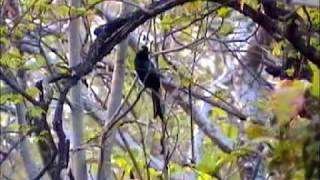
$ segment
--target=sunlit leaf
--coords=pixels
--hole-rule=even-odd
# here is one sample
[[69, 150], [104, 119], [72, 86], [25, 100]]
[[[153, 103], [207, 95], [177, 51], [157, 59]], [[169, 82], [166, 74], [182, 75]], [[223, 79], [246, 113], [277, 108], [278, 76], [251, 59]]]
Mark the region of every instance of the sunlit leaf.
[[221, 108], [215, 107], [212, 109], [212, 115], [215, 119], [220, 118], [226, 118], [227, 117], [227, 113], [223, 110]]
[[5, 38], [0, 36], [0, 45], [3, 47], [8, 47], [10, 43], [10, 41], [9, 40]]
[[320, 71], [318, 67], [312, 63], [309, 63], [310, 66], [312, 70], [313, 74], [312, 82], [311, 87], [311, 94], [316, 97], [320, 99]]
[[128, 156], [118, 155], [114, 155], [113, 157], [112, 155], [112, 159], [111, 162], [117, 166], [121, 168], [128, 174], [133, 168], [132, 164]]
[[26, 57], [26, 59], [32, 59], [28, 61], [27, 61], [24, 66], [26, 69], [35, 71], [40, 69], [41, 68], [45, 65], [46, 65], [46, 62], [43, 56], [37, 54], [37, 55], [30, 57]]
[[162, 176], [162, 172], [159, 171], [153, 168], [149, 168], [149, 170], [150, 176], [156, 178], [160, 176], [161, 174]]
[[255, 152], [255, 149], [251, 147], [249, 147], [243, 146], [245, 147], [241, 147], [234, 150], [231, 154], [230, 158], [234, 159], [234, 160], [239, 157], [245, 156], [251, 154]]
[[11, 131], [22, 132], [20, 133], [24, 134], [31, 130], [31, 126], [26, 124], [13, 123], [11, 124], [6, 128], [9, 128], [7, 129]]
[[197, 180], [218, 180], [211, 175], [206, 173], [205, 173], [201, 171], [197, 171], [198, 177], [197, 175]]
[[226, 7], [225, 6], [220, 8], [217, 10], [217, 15], [222, 18], [225, 18], [230, 16], [232, 10], [230, 9], [232, 8]]
[[5, 36], [8, 32], [8, 26], [0, 26], [0, 37], [5, 37]]
[[194, 13], [200, 11], [202, 7], [202, 2], [200, 1], [194, 1], [196, 2], [192, 2], [185, 5], [184, 8], [188, 13]]
[[3, 94], [5, 93], [0, 93], [0, 104], [11, 103], [17, 104], [23, 102], [23, 97], [20, 95], [19, 94], [7, 93]]
[[272, 44], [272, 54], [275, 56], [280, 57], [282, 55], [284, 46], [285, 46], [284, 41], [278, 41], [280, 42], [276, 42]]
[[234, 29], [234, 27], [229, 23], [224, 23], [220, 28], [218, 34], [222, 36], [226, 36], [232, 33], [233, 33]]
[[272, 131], [268, 128], [264, 126], [259, 125], [251, 123], [246, 123], [245, 126], [245, 132], [248, 137], [248, 138], [252, 139], [261, 138], [259, 137], [264, 137], [273, 136], [273, 135]]
[[43, 113], [45, 113], [45, 111], [41, 108], [37, 106], [31, 106], [33, 107], [28, 107], [27, 110], [28, 113], [31, 117], [40, 118]]
[[295, 141], [283, 140], [284, 141], [279, 141], [274, 148], [274, 152], [275, 154], [273, 160], [270, 165], [273, 166], [278, 166], [276, 165], [280, 162], [285, 162], [288, 167], [295, 165], [293, 164], [297, 162], [298, 162], [299, 157], [301, 157], [302, 151], [302, 144]]
[[26, 89], [26, 93], [32, 97], [37, 97], [38, 96], [40, 92], [38, 88], [34, 87], [29, 87]]
[[103, 0], [88, 0], [88, 4], [94, 4], [105, 1]]
[[231, 155], [225, 154], [218, 157], [213, 153], [209, 152], [205, 152], [205, 153], [202, 159], [196, 167], [197, 169], [198, 170], [204, 173], [210, 174], [214, 174], [215, 173], [226, 163], [235, 160]]
[[[235, 140], [238, 136], [239, 131], [237, 127], [229, 123], [225, 122], [220, 122], [219, 124], [224, 134], [225, 134], [231, 139]], [[225, 117], [226, 119], [226, 115], [225, 113]]]
[[178, 173], [182, 172], [184, 168], [181, 166], [175, 163], [170, 163], [169, 166], [169, 172], [172, 173]]
[[0, 65], [14, 69], [16, 69], [22, 66], [24, 62], [21, 54], [18, 49], [14, 48], [11, 48], [7, 53], [3, 53], [0, 60]]
[[270, 101], [270, 106], [272, 110], [277, 118], [279, 124], [281, 125], [285, 124], [290, 121], [290, 119], [296, 116], [302, 108], [305, 100], [304, 96], [304, 92], [310, 87], [310, 84], [304, 81], [300, 81], [296, 80], [294, 81], [283, 81], [277, 86], [275, 91], [272, 94]]

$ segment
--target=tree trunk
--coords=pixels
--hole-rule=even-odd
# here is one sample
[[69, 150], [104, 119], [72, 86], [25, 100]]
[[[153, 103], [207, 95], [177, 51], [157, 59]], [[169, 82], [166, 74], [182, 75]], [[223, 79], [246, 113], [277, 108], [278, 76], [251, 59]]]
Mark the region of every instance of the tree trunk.
[[[29, 148], [28, 145], [27, 138], [24, 138], [21, 142], [20, 150], [20, 154], [21, 154], [25, 169], [29, 179], [31, 179], [37, 175], [37, 169], [35, 164], [31, 157], [29, 150], [30, 150], [30, 146]], [[23, 129], [23, 126], [27, 126], [28, 125], [26, 121], [26, 107], [24, 104], [24, 102], [22, 102], [16, 105], [16, 114], [18, 121], [19, 125], [22, 126], [21, 128]], [[19, 72], [18, 79], [18, 83], [24, 90], [26, 87], [24, 75], [24, 72]], [[21, 133], [27, 136], [26, 132], [23, 133]], [[20, 137], [21, 139], [23, 135]]]
[[[122, 92], [124, 80], [125, 72], [125, 59], [128, 46], [127, 40], [120, 43], [117, 53], [117, 59], [115, 65], [115, 69], [112, 77], [111, 92], [110, 99], [108, 103], [107, 117], [107, 121], [105, 122], [105, 126], [106, 126], [118, 108], [121, 102], [122, 96]], [[112, 180], [113, 176], [111, 164], [111, 159], [112, 149], [114, 144], [115, 134], [116, 130], [112, 130], [106, 139], [101, 142], [102, 147], [101, 151], [99, 168], [98, 177], [99, 180]], [[124, 3], [122, 6], [121, 16], [123, 16], [129, 11], [128, 6]]]
[[[71, 140], [73, 148], [77, 148], [81, 146], [83, 135], [83, 112], [81, 104], [81, 83], [78, 82], [71, 90], [72, 118], [72, 136]], [[81, 48], [80, 33], [80, 18], [75, 18], [70, 22], [69, 35], [69, 48], [70, 58], [69, 56], [70, 67], [74, 67], [75, 65], [79, 64], [81, 60], [80, 53]], [[75, 179], [80, 180], [87, 180], [87, 173], [85, 157], [85, 150], [77, 150], [71, 155], [72, 171]], [[75, 7], [79, 7], [81, 2], [80, 0], [71, 0], [70, 5]]]

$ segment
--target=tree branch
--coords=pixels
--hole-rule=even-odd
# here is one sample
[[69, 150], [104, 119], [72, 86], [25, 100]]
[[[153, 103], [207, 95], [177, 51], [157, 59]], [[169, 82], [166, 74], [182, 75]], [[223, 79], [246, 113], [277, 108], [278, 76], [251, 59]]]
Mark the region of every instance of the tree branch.
[[[244, 15], [252, 19], [256, 23], [262, 27], [271, 35], [278, 39], [284, 38], [290, 42], [296, 50], [300, 52], [304, 56], [320, 68], [320, 51], [313, 47], [307, 45], [303, 31], [303, 29], [308, 29], [302, 25], [296, 23], [293, 19], [290, 23], [286, 22], [288, 24], [283, 24], [278, 21], [274, 20], [268, 16], [262, 13], [255, 10], [249, 6], [244, 3], [243, 9], [238, 1], [230, 0], [226, 5], [238, 11]], [[225, 4], [223, 0], [209, 0], [209, 1], [218, 3]]]
[[43, 104], [42, 104], [34, 99], [34, 98], [29, 95], [10, 78], [0, 69], [0, 80], [2, 80], [11, 88], [15, 91], [20, 94], [35, 106], [44, 107]]

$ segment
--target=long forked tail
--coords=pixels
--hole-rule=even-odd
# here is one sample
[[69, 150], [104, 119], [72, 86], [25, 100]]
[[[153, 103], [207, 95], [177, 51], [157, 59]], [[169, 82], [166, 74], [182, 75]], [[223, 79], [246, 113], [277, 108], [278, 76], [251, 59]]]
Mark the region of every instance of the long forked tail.
[[161, 106], [160, 96], [159, 92], [160, 92], [159, 90], [155, 91], [156, 90], [152, 90], [152, 95], [153, 105], [154, 117], [155, 119], [158, 115], [162, 121], [163, 119], [163, 114]]

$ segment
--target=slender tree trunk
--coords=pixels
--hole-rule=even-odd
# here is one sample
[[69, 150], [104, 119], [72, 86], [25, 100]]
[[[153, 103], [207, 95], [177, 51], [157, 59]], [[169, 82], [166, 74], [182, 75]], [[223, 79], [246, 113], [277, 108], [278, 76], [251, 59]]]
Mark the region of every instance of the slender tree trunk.
[[[29, 150], [30, 150], [30, 147], [28, 147], [27, 137], [25, 139], [21, 141], [20, 152], [24, 165], [25, 169], [29, 179], [31, 179], [35, 176], [37, 175], [37, 169], [35, 164], [31, 157]], [[26, 108], [24, 104], [24, 102], [23, 102], [16, 105], [16, 114], [19, 125], [24, 126], [28, 125], [27, 124], [26, 119]], [[18, 79], [18, 83], [24, 90], [26, 87], [24, 75], [24, 72], [19, 72]]]
[[[81, 100], [81, 84], [78, 82], [71, 90], [72, 117], [72, 136], [71, 141], [75, 149], [81, 146], [83, 135], [83, 110]], [[80, 18], [76, 18], [71, 20], [70, 24], [69, 33], [69, 47], [70, 58], [69, 60], [71, 68], [80, 63], [81, 59], [80, 54], [81, 47], [80, 34]], [[80, 180], [87, 180], [87, 172], [85, 158], [85, 150], [77, 150], [71, 155], [72, 171], [75, 179]], [[81, 1], [79, 0], [70, 0], [70, 5], [76, 7], [80, 7]]]
[[[127, 40], [120, 43], [117, 53], [117, 59], [115, 65], [115, 69], [113, 73], [111, 89], [111, 94], [110, 99], [108, 103], [107, 118], [108, 121], [105, 122], [105, 126], [106, 126], [119, 106], [121, 102], [123, 85], [125, 74], [125, 59], [128, 46]], [[105, 140], [101, 143], [102, 145], [99, 168], [98, 177], [99, 180], [112, 180], [113, 178], [111, 163], [111, 157], [115, 136], [116, 131], [112, 129], [112, 131]], [[121, 16], [125, 15], [128, 11], [128, 7], [124, 3], [122, 6]]]

